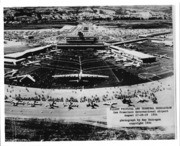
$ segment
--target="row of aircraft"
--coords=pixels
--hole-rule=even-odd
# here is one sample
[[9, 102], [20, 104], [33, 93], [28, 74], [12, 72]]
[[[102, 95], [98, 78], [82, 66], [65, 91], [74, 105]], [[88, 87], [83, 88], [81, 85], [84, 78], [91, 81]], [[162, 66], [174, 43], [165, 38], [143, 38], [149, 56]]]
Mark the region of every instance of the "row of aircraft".
[[[14, 106], [24, 105], [23, 106], [26, 104], [31, 106], [32, 107], [41, 106], [43, 105], [41, 101], [34, 100], [26, 103], [27, 102], [25, 102], [21, 100], [5, 100], [6, 103], [9, 103], [13, 105]], [[75, 108], [78, 108], [79, 106], [79, 105], [73, 102], [69, 101], [70, 102], [63, 103], [63, 107], [67, 107], [70, 111], [71, 110]], [[54, 100], [53, 101], [48, 103], [45, 107], [49, 107], [50, 109], [59, 108], [59, 107]], [[90, 102], [85, 106], [90, 107], [93, 109], [97, 108], [95, 107], [100, 107], [94, 102]]]
[[162, 58], [170, 59], [171, 58], [166, 55], [168, 54], [158, 55], [160, 54], [155, 54], [153, 55], [161, 58]]
[[5, 72], [5, 77], [12, 77], [18, 74], [18, 70], [16, 69], [12, 69], [12, 70], [6, 73]]
[[20, 75], [16, 75], [20, 72], [18, 70], [14, 69], [6, 73], [5, 74], [5, 78], [9, 78], [11, 80], [19, 80], [17, 81], [21, 82], [25, 79], [28, 78], [32, 81], [35, 82], [36, 81], [30, 74]]
[[[75, 74], [67, 74], [53, 75], [52, 77], [56, 79], [59, 78], [64, 78], [71, 79], [68, 81], [72, 82], [76, 82], [78, 83], [82, 81], [83, 82], [88, 82], [88, 79], [97, 78], [95, 79], [99, 78], [108, 79], [109, 77], [109, 76], [94, 74], [87, 74], [83, 73], [82, 66], [81, 57], [79, 57], [80, 70], [79, 73]], [[32, 75], [28, 74], [20, 75], [16, 75], [18, 74], [18, 70], [13, 70], [5, 74], [5, 77], [7, 77], [12, 80], [20, 82], [24, 81], [23, 80], [28, 78], [29, 79], [33, 82], [36, 82], [35, 78]], [[38, 61], [29, 61], [29, 62], [25, 64], [27, 65], [32, 64], [36, 64], [40, 62]]]
[[114, 58], [116, 62], [117, 63], [122, 62], [125, 68], [126, 67], [132, 67], [132, 66], [136, 67], [140, 67], [141, 66], [141, 62], [134, 61], [128, 62], [126, 61], [128, 61], [127, 57], [123, 57], [119, 58], [117, 54], [110, 54], [112, 55], [108, 55], [103, 58], [104, 59]]
[[122, 56], [120, 57], [117, 53], [113, 52], [115, 53], [112, 52], [104, 51], [98, 51], [98, 54], [106, 54], [104, 53], [108, 54], [102, 57], [104, 59], [111, 59], [111, 58], [115, 59], [115, 62], [118, 63], [120, 62], [123, 63], [124, 67], [132, 67], [132, 66], [136, 67], [140, 67], [142, 63], [140, 61], [138, 62], [139, 61], [134, 61], [128, 62], [128, 58], [124, 56]]
[[10, 79], [15, 81], [15, 80], [19, 82], [22, 82], [23, 80], [28, 78], [29, 79], [33, 82], [37, 82], [36, 81], [33, 76], [29, 74], [24, 74], [26, 75], [19, 75], [12, 77], [8, 78]]
[[[97, 78], [107, 79], [110, 77], [105, 75], [91, 74], [87, 74], [83, 73], [82, 67], [82, 63], [80, 55], [79, 57], [79, 62], [80, 66], [79, 73], [73, 74], [64, 74], [54, 75], [51, 77], [56, 78], [62, 78], [66, 79], [64, 78], [70, 79], [69, 82], [76, 82], [78, 83], [82, 81], [84, 82], [88, 82], [88, 79]], [[19, 70], [13, 70], [5, 74], [5, 77], [9, 77], [9, 79], [18, 80], [20, 82], [22, 82], [24, 79], [29, 78], [32, 82], [36, 82], [36, 81], [33, 76], [29, 74], [21, 75], [17, 75], [18, 71]], [[127, 58], [123, 57], [124, 58], [120, 58], [116, 57], [116, 62], [119, 62], [120, 61], [125, 63], [123, 65], [126, 67], [132, 67], [130, 66], [140, 67], [141, 65], [141, 63], [139, 62], [126, 62], [127, 60]], [[40, 61], [30, 61], [25, 65], [36, 64], [34, 65], [39, 65], [40, 63]], [[16, 75], [18, 76], [15, 76]]]
[[138, 62], [137, 63], [133, 61], [133, 62], [126, 63], [125, 62], [124, 67], [132, 67], [132, 66], [136, 67], [140, 67], [142, 65], [140, 64], [142, 63]]
[[[41, 60], [33, 61], [28, 60], [28, 62], [24, 63], [21, 64], [24, 66], [28, 66], [34, 64], [32, 65], [40, 66], [41, 64], [40, 65]], [[40, 59], [52, 59], [53, 57], [49, 55], [46, 55], [42, 58]]]
[[40, 65], [40, 60], [35, 61], [31, 61], [29, 59], [27, 63], [22, 63], [23, 66], [28, 66], [32, 64], [35, 65]]

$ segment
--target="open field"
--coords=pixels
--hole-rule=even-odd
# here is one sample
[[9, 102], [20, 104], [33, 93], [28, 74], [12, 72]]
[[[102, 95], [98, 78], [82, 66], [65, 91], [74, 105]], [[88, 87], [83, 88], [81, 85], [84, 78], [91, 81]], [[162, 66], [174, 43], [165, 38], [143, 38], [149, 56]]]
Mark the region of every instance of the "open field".
[[18, 29], [16, 30], [22, 29], [20, 30], [25, 30], [30, 29], [28, 30], [40, 29], [44, 29], [55, 28], [59, 29], [63, 27], [65, 25], [69, 24], [73, 25], [77, 25], [79, 23], [74, 22], [76, 23], [69, 23], [55, 24], [51, 23], [53, 24], [45, 24], [47, 23], [41, 24], [32, 24], [26, 25], [28, 24], [22, 25], [24, 24], [20, 25], [5, 25], [5, 30], [15, 30]]
[[95, 24], [100, 25], [101, 25], [109, 27], [111, 26], [115, 26], [119, 28], [124, 28], [129, 29], [127, 28], [136, 29], [144, 29], [159, 28], [172, 28], [172, 23], [171, 21], [159, 20], [123, 20], [121, 21], [117, 21], [109, 22], [103, 21], [105, 22], [98, 22]]
[[[55, 121], [48, 119], [30, 119], [24, 118], [26, 119], [20, 118], [6, 118], [5, 122], [6, 124], [6, 141], [69, 141], [76, 140], [74, 141], [93, 140], [158, 140], [156, 139], [161, 140], [165, 139], [167, 140], [174, 139], [176, 135], [172, 132], [164, 133], [165, 129], [162, 127], [155, 127], [151, 128], [145, 127], [128, 128], [110, 129], [103, 127], [99, 126], [95, 126], [87, 124], [83, 124], [76, 122], [68, 122], [63, 120], [59, 121]], [[15, 128], [10, 128], [13, 126]]]
[[[123, 20], [119, 21], [115, 21], [111, 22], [107, 21], [89, 21], [97, 25], [108, 27], [115, 26], [119, 28], [124, 28], [139, 29], [143, 29], [160, 28], [172, 28], [172, 21], [164, 20]], [[49, 21], [49, 23], [39, 24], [24, 24], [19, 25], [7, 24], [5, 26], [5, 30], [13, 30], [19, 29], [24, 30], [31, 29], [29, 30], [39, 29], [43, 29], [56, 28], [60, 29], [61, 28], [65, 25], [77, 25], [80, 23], [78, 22], [71, 22], [55, 24], [53, 22], [52, 25]]]

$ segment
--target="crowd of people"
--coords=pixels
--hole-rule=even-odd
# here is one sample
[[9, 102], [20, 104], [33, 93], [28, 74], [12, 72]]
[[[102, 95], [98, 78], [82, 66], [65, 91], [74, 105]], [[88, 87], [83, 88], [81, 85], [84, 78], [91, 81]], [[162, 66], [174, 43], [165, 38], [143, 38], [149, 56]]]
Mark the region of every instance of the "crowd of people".
[[36, 91], [36, 89], [25, 87], [19, 88], [15, 86], [10, 85], [6, 86], [5, 91], [5, 101], [10, 100], [14, 100], [27, 102], [32, 101], [41, 101], [42, 105], [45, 103], [50, 102], [61, 104], [71, 106], [78, 105], [77, 107], [81, 107], [81, 103], [86, 103], [87, 107], [89, 106], [92, 107], [97, 108], [104, 103], [109, 102], [118, 102], [117, 107], [120, 106], [124, 105], [128, 107], [132, 107], [131, 106], [135, 107], [145, 103], [146, 105], [149, 104], [157, 104], [159, 103], [157, 95], [159, 93], [168, 90], [166, 89], [171, 87], [170, 83], [169, 85], [164, 85], [159, 81], [155, 81], [156, 86], [154, 85], [152, 86], [144, 87], [145, 85], [144, 84], [138, 85], [132, 85], [135, 86], [141, 86], [141, 88], [137, 88], [133, 87], [133, 88], [122, 87], [118, 87], [104, 88], [102, 91], [104, 92], [98, 92], [93, 93], [92, 91], [87, 91], [91, 89], [81, 89], [71, 90], [67, 89], [67, 94], [61, 96], [61, 90], [59, 90], [59, 94], [57, 95], [53, 95], [53, 93], [54, 89], [40, 89]]

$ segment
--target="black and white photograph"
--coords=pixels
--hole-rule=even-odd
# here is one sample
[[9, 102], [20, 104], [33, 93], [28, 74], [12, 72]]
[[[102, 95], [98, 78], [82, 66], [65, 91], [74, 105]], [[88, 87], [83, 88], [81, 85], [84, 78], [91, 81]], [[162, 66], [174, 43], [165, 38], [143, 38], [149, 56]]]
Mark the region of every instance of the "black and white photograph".
[[4, 94], [3, 98], [4, 110], [4, 131], [5, 142], [36, 142], [69, 141], [105, 141], [150, 140], [173, 140], [177, 139], [176, 106], [176, 84], [176, 79], [174, 31], [174, 5], [118, 5], [62, 6], [31, 6], [3, 7], [3, 17], [4, 33], [3, 37], [4, 63]]

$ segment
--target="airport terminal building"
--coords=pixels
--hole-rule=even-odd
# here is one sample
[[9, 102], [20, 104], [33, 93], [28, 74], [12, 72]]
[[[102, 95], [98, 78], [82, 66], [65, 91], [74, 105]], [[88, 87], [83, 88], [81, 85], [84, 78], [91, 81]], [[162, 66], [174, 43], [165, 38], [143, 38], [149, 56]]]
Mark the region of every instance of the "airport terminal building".
[[[41, 53], [48, 51], [46, 50], [51, 50], [52, 48], [63, 49], [75, 49], [82, 50], [86, 49], [101, 50], [105, 50], [107, 46], [105, 43], [101, 42], [98, 41], [98, 38], [92, 36], [90, 37], [83, 37], [85, 36], [81, 37], [83, 38], [75, 36], [73, 37], [66, 37], [66, 43], [53, 44], [39, 47], [21, 52], [10, 54], [4, 55], [4, 65], [15, 65], [22, 62], [23, 61], [29, 56], [32, 56]], [[116, 53], [122, 54], [128, 58], [139, 60], [140, 60], [144, 63], [151, 63], [156, 61], [156, 57], [151, 55], [136, 51], [132, 50], [125, 49], [117, 46], [110, 46], [109, 48]]]
[[61, 49], [67, 50], [72, 49], [84, 50], [84, 49], [103, 50], [106, 48], [106, 44], [105, 46], [104, 43], [98, 41], [98, 38], [94, 37], [95, 36], [87, 37], [83, 37], [85, 36], [80, 37], [76, 36], [72, 36], [70, 37], [66, 37], [66, 43], [64, 43], [52, 44], [35, 48], [27, 50], [26, 51], [9, 54], [4, 55], [4, 65], [7, 66], [11, 65], [13, 66], [18, 64], [25, 60], [28, 56], [31, 56], [39, 54], [48, 51], [46, 50], [51, 50], [52, 48]]

